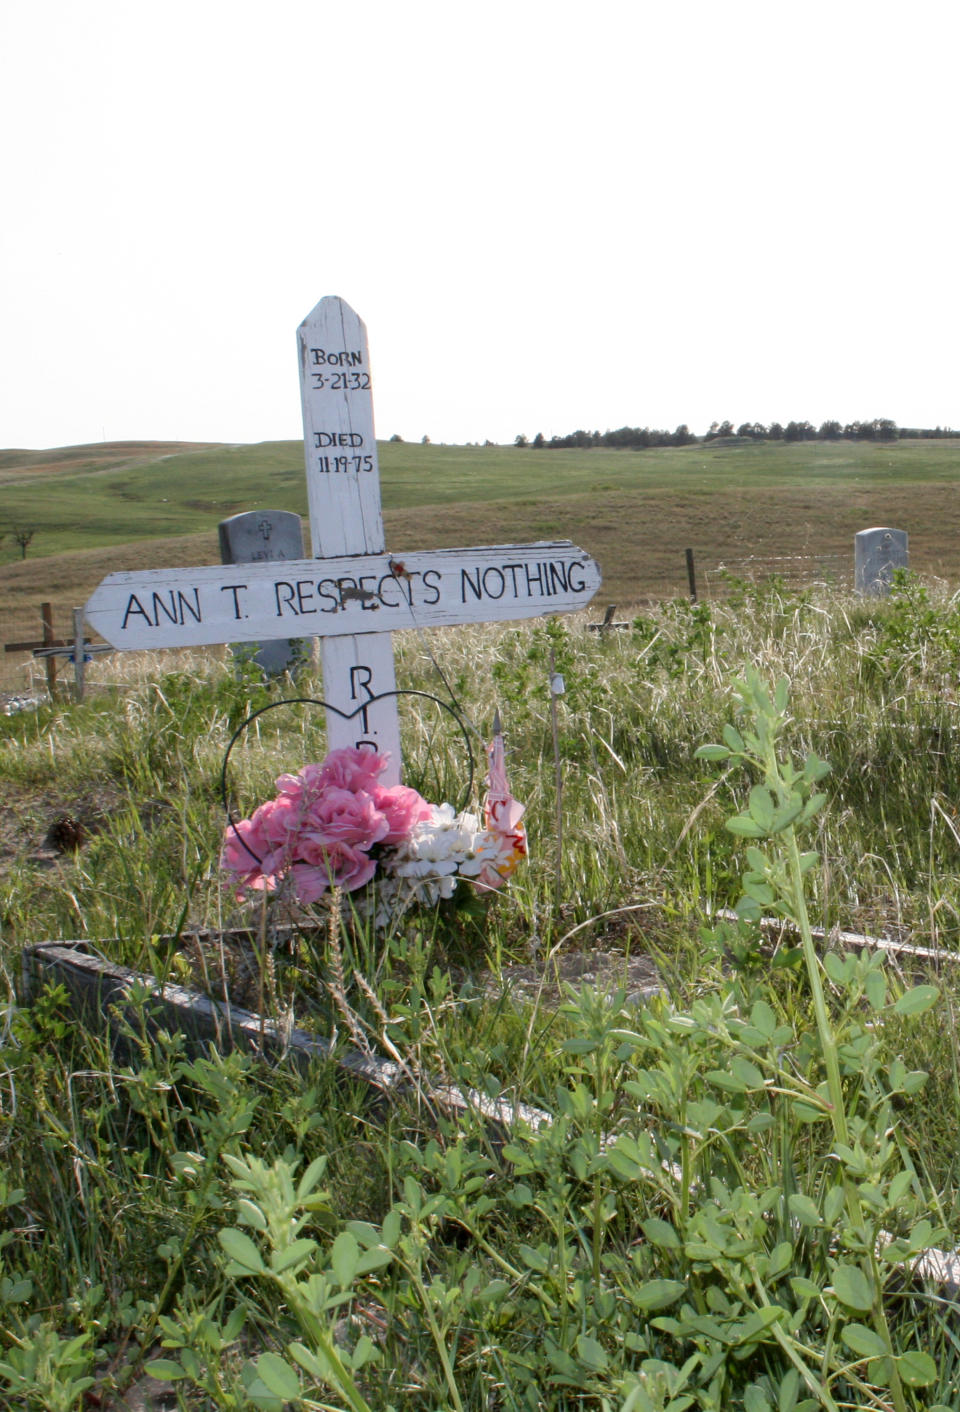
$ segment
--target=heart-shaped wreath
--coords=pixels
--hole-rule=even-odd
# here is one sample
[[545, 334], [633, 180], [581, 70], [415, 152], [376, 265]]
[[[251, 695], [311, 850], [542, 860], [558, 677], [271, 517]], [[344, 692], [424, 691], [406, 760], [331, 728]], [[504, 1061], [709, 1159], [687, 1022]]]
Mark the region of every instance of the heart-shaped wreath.
[[462, 883], [487, 894], [499, 890], [527, 852], [522, 807], [509, 793], [504, 766], [502, 736], [497, 716], [488, 756], [488, 788], [482, 816], [463, 809], [473, 787], [473, 755], [466, 726], [452, 706], [429, 693], [410, 690], [382, 694], [389, 697], [409, 696], [430, 699], [456, 719], [466, 745], [469, 767], [467, 788], [458, 810], [448, 803], [432, 804], [411, 787], [378, 783], [388, 759], [369, 746], [333, 749], [320, 764], [305, 764], [295, 775], [283, 774], [276, 781], [277, 795], [259, 806], [249, 818], [234, 820], [228, 805], [227, 771], [232, 749], [247, 728], [264, 713], [291, 704], [317, 705], [349, 720], [380, 697], [373, 697], [350, 714], [315, 698], [294, 698], [269, 704], [249, 716], [235, 731], [226, 750], [221, 773], [221, 791], [228, 820], [220, 861], [238, 895], [286, 888], [297, 902], [307, 905], [319, 901], [332, 887], [354, 894], [357, 907], [382, 927], [414, 905], [430, 905], [452, 898]]

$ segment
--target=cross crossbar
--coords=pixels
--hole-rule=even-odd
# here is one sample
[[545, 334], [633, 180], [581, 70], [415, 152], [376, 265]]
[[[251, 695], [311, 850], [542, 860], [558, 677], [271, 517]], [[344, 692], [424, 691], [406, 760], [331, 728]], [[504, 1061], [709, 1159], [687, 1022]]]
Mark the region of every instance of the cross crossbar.
[[10, 643], [5, 644], [4, 651], [8, 653], [32, 651], [37, 656], [40, 649], [64, 647], [68, 645], [63, 639], [54, 639], [50, 641], [42, 640]]

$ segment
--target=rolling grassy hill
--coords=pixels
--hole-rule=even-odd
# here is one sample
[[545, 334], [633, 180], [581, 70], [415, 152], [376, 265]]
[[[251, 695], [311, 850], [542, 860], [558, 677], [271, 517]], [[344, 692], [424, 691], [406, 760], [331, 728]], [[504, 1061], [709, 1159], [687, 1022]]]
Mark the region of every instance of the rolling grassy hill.
[[[627, 605], [649, 597], [687, 592], [684, 549], [693, 547], [703, 588], [710, 592], [709, 572], [723, 562], [735, 573], [748, 556], [820, 555], [821, 565], [851, 571], [853, 534], [871, 525], [890, 525], [909, 530], [912, 568], [951, 580], [960, 580], [960, 440], [880, 443], [753, 443], [736, 440], [635, 452], [598, 449], [565, 451], [391, 443], [380, 444], [381, 485], [388, 546], [394, 550], [568, 537], [595, 555], [605, 575], [599, 599]], [[231, 514], [260, 507], [307, 513], [302, 444], [284, 441], [249, 445], [126, 442], [0, 454], [0, 642], [38, 635], [40, 601], [53, 602], [57, 632], [65, 633], [71, 607], [83, 603], [104, 574], [113, 570], [217, 562], [217, 522]], [[24, 561], [10, 532], [21, 525], [35, 530]]]

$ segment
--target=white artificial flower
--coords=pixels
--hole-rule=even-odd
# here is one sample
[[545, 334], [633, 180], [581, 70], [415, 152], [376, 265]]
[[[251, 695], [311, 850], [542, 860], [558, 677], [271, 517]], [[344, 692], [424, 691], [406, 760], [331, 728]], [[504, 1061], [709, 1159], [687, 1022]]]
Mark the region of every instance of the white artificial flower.
[[416, 825], [407, 839], [385, 853], [380, 861], [380, 904], [396, 912], [416, 902], [429, 905], [453, 897], [459, 877], [477, 878], [488, 868], [496, 870], [501, 851], [501, 839], [482, 827], [479, 817], [472, 813], [457, 814], [449, 803], [433, 807], [430, 816]]

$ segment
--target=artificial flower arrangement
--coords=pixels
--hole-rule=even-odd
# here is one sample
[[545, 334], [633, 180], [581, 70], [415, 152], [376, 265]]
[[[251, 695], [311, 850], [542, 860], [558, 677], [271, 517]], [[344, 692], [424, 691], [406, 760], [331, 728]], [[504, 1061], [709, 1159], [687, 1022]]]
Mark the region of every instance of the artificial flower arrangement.
[[259, 806], [249, 818], [230, 823], [224, 835], [221, 863], [242, 898], [249, 890], [272, 892], [286, 884], [297, 903], [316, 904], [333, 887], [354, 895], [360, 912], [382, 927], [411, 907], [451, 899], [462, 882], [485, 894], [501, 889], [527, 851], [522, 806], [509, 794], [503, 762], [503, 742], [498, 729], [489, 752], [488, 792], [481, 821], [477, 813], [456, 812], [450, 804], [432, 805], [413, 788], [379, 784], [387, 759], [370, 748], [342, 748], [330, 752], [321, 764], [307, 764], [296, 775], [284, 774], [277, 779], [277, 797]]

